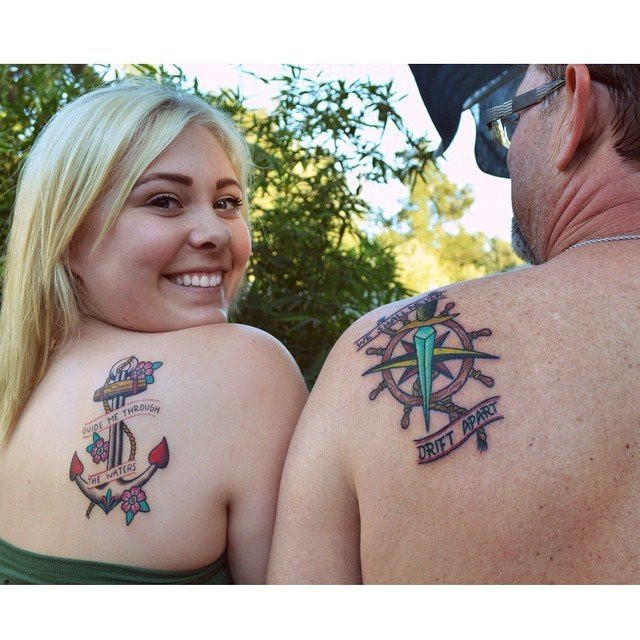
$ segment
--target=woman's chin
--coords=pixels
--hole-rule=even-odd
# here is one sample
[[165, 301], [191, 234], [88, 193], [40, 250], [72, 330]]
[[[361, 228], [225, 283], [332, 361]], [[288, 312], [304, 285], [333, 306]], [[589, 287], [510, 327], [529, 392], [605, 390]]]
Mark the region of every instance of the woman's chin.
[[151, 318], [147, 313], [136, 318], [135, 314], [119, 315], [93, 313], [86, 316], [88, 321], [96, 321], [103, 324], [130, 331], [135, 331], [145, 333], [157, 333], [175, 331], [206, 325], [228, 323], [228, 307], [217, 305], [213, 307], [195, 309], [192, 313], [186, 313], [181, 309], [181, 313], [167, 314], [163, 317], [159, 313]]

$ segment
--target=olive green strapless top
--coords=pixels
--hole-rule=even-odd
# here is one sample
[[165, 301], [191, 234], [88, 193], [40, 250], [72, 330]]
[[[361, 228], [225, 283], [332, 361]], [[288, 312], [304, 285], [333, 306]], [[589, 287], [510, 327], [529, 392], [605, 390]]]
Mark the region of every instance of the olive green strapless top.
[[102, 585], [113, 584], [233, 584], [225, 553], [213, 563], [201, 568], [184, 571], [172, 571], [134, 567], [108, 563], [49, 556], [36, 553], [18, 548], [0, 539], [0, 584], [98, 584]]

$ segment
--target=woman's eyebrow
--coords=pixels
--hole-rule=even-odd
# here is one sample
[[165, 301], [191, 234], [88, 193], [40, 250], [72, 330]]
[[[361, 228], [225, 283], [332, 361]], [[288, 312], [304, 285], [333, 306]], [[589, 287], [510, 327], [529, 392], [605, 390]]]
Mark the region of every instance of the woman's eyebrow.
[[183, 184], [187, 186], [191, 186], [193, 182], [192, 178], [183, 174], [158, 172], [141, 177], [134, 186], [135, 188], [153, 180], [166, 180]]
[[[192, 178], [184, 174], [174, 173], [157, 172], [141, 177], [134, 186], [134, 189], [148, 182], [155, 180], [166, 180], [183, 184], [190, 187], [193, 183]], [[241, 187], [237, 180], [230, 178], [222, 178], [216, 182], [216, 188], [219, 189], [232, 185], [237, 186], [240, 190]]]
[[218, 180], [216, 184], [217, 189], [221, 189], [228, 186], [232, 185], [237, 186], [241, 190], [241, 186], [238, 182], [238, 181], [232, 178], [223, 178], [219, 180]]

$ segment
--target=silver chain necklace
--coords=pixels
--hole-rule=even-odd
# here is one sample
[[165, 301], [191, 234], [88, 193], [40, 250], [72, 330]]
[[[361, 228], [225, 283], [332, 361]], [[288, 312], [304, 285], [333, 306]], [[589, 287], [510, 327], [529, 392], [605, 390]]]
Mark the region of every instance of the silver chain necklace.
[[563, 251], [562, 253], [579, 246], [599, 243], [611, 241], [625, 240], [640, 239], [640, 234], [625, 234], [621, 235], [599, 238], [595, 238], [579, 242], [572, 245]]

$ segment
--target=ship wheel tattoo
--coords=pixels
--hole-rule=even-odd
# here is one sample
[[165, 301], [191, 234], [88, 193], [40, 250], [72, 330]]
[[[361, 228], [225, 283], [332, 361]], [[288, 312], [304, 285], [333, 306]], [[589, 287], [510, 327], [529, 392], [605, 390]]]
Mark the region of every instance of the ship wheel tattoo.
[[[456, 303], [447, 301], [439, 312], [438, 307], [445, 295], [440, 291], [426, 296], [402, 308], [391, 317], [379, 320], [376, 328], [355, 342], [358, 349], [383, 336], [387, 344], [377, 347], [369, 346], [364, 353], [381, 358], [379, 363], [364, 372], [363, 376], [378, 374], [383, 378], [369, 394], [370, 400], [374, 400], [385, 390], [404, 407], [400, 423], [403, 430], [409, 429], [412, 410], [416, 407], [421, 407], [427, 435], [414, 440], [418, 450], [418, 462], [422, 464], [436, 460], [450, 453], [474, 434], [478, 451], [485, 452], [488, 448], [486, 426], [502, 418], [497, 411], [498, 397], [489, 398], [470, 408], [459, 405], [454, 397], [471, 379], [491, 389], [494, 385], [493, 378], [480, 372], [476, 360], [496, 360], [498, 356], [478, 350], [473, 343], [480, 338], [489, 338], [493, 333], [486, 328], [468, 332], [461, 324], [456, 313], [452, 313]], [[436, 413], [443, 414], [447, 424], [430, 433]]]
[[[163, 363], [159, 361], [143, 361], [131, 356], [118, 361], [113, 365], [103, 386], [95, 390], [93, 400], [100, 403], [105, 413], [83, 426], [82, 436], [90, 441], [85, 450], [94, 471], [84, 476], [85, 468], [76, 450], [72, 458], [69, 475], [90, 502], [85, 515], [89, 518], [93, 507], [97, 505], [107, 514], [119, 504], [125, 516], [126, 525], [130, 525], [137, 513], [150, 511], [145, 492], [142, 488], [158, 469], [164, 469], [169, 463], [169, 449], [165, 438], [148, 453], [148, 467], [141, 471], [137, 459], [137, 444], [132, 429], [125, 423], [124, 418], [130, 419], [142, 415], [156, 416], [160, 410], [159, 401], [151, 399], [127, 401], [130, 397], [143, 393], [154, 381], [154, 373]], [[128, 444], [128, 458], [124, 461], [124, 448]]]

